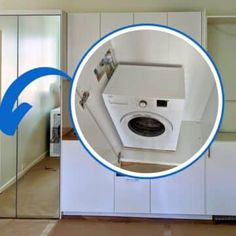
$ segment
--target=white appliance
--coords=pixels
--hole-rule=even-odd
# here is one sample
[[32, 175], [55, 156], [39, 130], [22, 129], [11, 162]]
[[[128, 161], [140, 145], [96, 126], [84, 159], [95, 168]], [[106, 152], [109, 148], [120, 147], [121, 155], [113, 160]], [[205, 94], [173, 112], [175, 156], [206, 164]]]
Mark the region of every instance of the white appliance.
[[185, 99], [184, 69], [179, 66], [167, 66], [139, 65], [119, 64], [105, 88], [103, 95], [104, 102], [107, 109], [119, 135], [124, 147], [141, 148], [145, 149], [176, 150], [178, 138], [180, 131]]
[[52, 109], [50, 113], [50, 156], [60, 156], [60, 132], [61, 116], [60, 107], [54, 109]]

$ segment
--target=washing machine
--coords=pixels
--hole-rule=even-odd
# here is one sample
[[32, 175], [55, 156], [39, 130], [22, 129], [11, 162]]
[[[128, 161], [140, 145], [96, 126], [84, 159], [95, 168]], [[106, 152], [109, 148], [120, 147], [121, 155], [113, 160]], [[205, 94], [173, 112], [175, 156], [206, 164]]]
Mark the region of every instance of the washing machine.
[[144, 65], [118, 64], [117, 68], [108, 82], [102, 95], [105, 105], [124, 147], [147, 149], [152, 149], [176, 151], [183, 116], [185, 100], [185, 94], [184, 71], [183, 67], [179, 66], [164, 66]]

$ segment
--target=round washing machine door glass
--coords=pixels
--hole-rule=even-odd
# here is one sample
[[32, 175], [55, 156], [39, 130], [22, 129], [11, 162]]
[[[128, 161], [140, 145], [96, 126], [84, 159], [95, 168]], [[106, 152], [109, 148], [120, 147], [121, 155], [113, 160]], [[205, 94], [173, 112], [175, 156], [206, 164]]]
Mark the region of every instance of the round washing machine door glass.
[[143, 112], [137, 111], [139, 112], [133, 112], [125, 114], [120, 120], [120, 125], [118, 130], [122, 143], [124, 147], [142, 148], [149, 149], [156, 149], [167, 150], [172, 143], [173, 126], [170, 121], [161, 115], [151, 112]]
[[131, 112], [122, 117], [120, 121], [121, 123], [121, 128], [124, 132], [128, 132], [133, 134], [133, 135], [145, 138], [146, 137], [157, 137], [172, 132], [173, 128], [171, 123], [164, 117], [158, 114], [150, 112]]
[[151, 117], [142, 116], [138, 116], [129, 120], [128, 125], [129, 129], [135, 133], [135, 134], [146, 137], [155, 137], [161, 135], [165, 132], [165, 127], [163, 123], [159, 120], [155, 118]]

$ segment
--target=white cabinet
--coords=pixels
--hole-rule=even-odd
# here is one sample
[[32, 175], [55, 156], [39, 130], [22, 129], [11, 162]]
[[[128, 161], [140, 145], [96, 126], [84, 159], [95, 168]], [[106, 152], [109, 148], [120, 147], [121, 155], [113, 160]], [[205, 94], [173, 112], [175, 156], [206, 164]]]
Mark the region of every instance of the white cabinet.
[[[151, 213], [168, 214], [205, 214], [205, 186], [204, 177], [205, 162], [204, 157], [191, 166], [185, 170], [181, 172], [165, 178], [151, 180]], [[168, 26], [176, 28], [188, 34], [194, 38], [201, 44], [201, 12], [168, 12], [167, 15]], [[180, 53], [174, 55], [170, 55], [170, 61], [172, 62], [179, 61], [181, 56], [182, 51], [181, 45], [174, 42], [170, 42], [170, 47], [176, 47], [180, 48]]]
[[[73, 75], [78, 64], [85, 52], [99, 39], [100, 35], [100, 13], [69, 13], [67, 17], [67, 59], [68, 69], [67, 71], [69, 75], [73, 76]], [[71, 124], [68, 112], [68, 96], [70, 84], [69, 81], [62, 80], [62, 85], [63, 86], [62, 95], [63, 100], [62, 107], [62, 127], [64, 128], [71, 127]]]
[[190, 167], [178, 173], [164, 178], [156, 179], [151, 180], [151, 213], [166, 214], [205, 214], [205, 194], [204, 187], [205, 189], [204, 180], [205, 182], [204, 173], [204, 163], [206, 159], [202, 158], [199, 160]]
[[81, 59], [83, 55], [96, 40], [98, 40], [100, 35], [99, 30], [99, 13], [69, 13], [68, 16], [68, 71], [69, 75], [73, 75], [77, 65]]
[[61, 183], [61, 212], [87, 212], [108, 213], [114, 211], [114, 173], [104, 167], [98, 163], [90, 156], [88, 154], [82, 146], [79, 141], [67, 141], [63, 140], [62, 143], [62, 156]]
[[[122, 214], [157, 214], [196, 214], [200, 215], [205, 214], [205, 159], [203, 158], [185, 170], [177, 174], [165, 178], [149, 180], [139, 180], [121, 176], [114, 176], [114, 174], [98, 164], [86, 153], [78, 142], [63, 141], [62, 148], [62, 206], [61, 210], [64, 212], [90, 212]], [[76, 65], [75, 60], [90, 43], [107, 33], [117, 28], [134, 23], [154, 23], [172, 26], [181, 30], [189, 34], [201, 43], [202, 34], [201, 29], [201, 12], [193, 12], [187, 13], [177, 12], [170, 12], [166, 13], [100, 13], [69, 14], [68, 39], [68, 53], [69, 71], [71, 73]], [[134, 61], [143, 62], [143, 58], [146, 54], [142, 51], [129, 55], [130, 48], [137, 48], [136, 43], [142, 45], [143, 41], [135, 40], [128, 45], [124, 35], [120, 40], [113, 40], [112, 45], [116, 53], [116, 57], [118, 61]], [[165, 37], [164, 43], [159, 45], [160, 50], [157, 51], [155, 58], [145, 58], [146, 61], [153, 61], [158, 62], [158, 58], [163, 55], [162, 61], [170, 63], [172, 62], [166, 52], [168, 51], [168, 39]], [[157, 44], [158, 40], [154, 39], [152, 44]]]
[[168, 12], [168, 26], [170, 26], [179, 30], [189, 35], [201, 44], [202, 38], [202, 24], [201, 26], [202, 18], [202, 13], [200, 12]]
[[166, 25], [177, 29], [189, 35], [199, 42], [201, 45], [202, 37], [202, 13], [200, 12], [154, 12], [150, 13], [144, 12], [140, 12], [142, 13], [134, 13], [134, 23], [152, 23]]
[[131, 178], [123, 176], [116, 176], [115, 179], [115, 212], [118, 213], [150, 213], [150, 180], [144, 180], [135, 178]]
[[167, 25], [167, 13], [165, 12], [142, 12], [138, 13], [134, 13], [134, 22], [135, 24], [142, 23], [149, 23], [156, 24]]
[[211, 147], [210, 151], [210, 155], [206, 162], [206, 198], [207, 214], [212, 215], [236, 215], [236, 170], [235, 172], [236, 164], [236, 141], [215, 141]]
[[101, 30], [101, 36], [103, 36], [108, 33], [118, 28], [133, 24], [133, 14], [131, 13], [101, 13], [101, 26], [100, 24]]

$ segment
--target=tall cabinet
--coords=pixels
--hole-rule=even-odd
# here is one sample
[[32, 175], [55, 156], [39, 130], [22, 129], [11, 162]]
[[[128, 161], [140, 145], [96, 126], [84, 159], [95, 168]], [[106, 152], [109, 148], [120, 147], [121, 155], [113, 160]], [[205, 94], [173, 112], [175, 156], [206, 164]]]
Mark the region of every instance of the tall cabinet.
[[221, 74], [224, 86], [225, 109], [221, 128], [216, 140], [212, 145], [207, 159], [206, 160], [206, 196], [207, 214], [214, 215], [236, 215], [236, 206], [235, 202], [236, 194], [235, 184], [236, 176], [235, 168], [236, 162], [236, 124], [235, 120], [236, 112], [236, 83], [235, 76], [236, 70], [235, 66], [236, 34], [236, 20], [235, 16], [213, 16], [208, 18], [207, 36], [208, 40], [208, 50], [215, 61]]
[[[186, 214], [205, 215], [205, 184], [204, 180], [205, 168], [205, 159], [201, 158], [197, 163], [179, 173], [161, 179], [151, 180], [151, 213], [166, 214]], [[201, 12], [167, 12], [167, 18], [168, 26], [178, 29], [184, 32], [192, 37], [202, 45], [202, 25], [203, 16]], [[139, 18], [139, 21], [143, 20]], [[154, 23], [159, 23], [155, 21]], [[145, 18], [145, 15], [142, 17]]]
[[[87, 152], [84, 149], [78, 140], [65, 140], [64, 137], [62, 141], [61, 184], [61, 211], [70, 214], [76, 214], [76, 212], [81, 212], [84, 214], [93, 212], [97, 212], [97, 214], [106, 213], [112, 213], [114, 206], [113, 200], [114, 198], [114, 173], [106, 169], [96, 162], [93, 158], [89, 157]], [[68, 73], [73, 74], [79, 61], [89, 46], [101, 37], [100, 20], [100, 13], [81, 13], [79, 14], [68, 14]], [[65, 95], [63, 98], [63, 109], [62, 118], [63, 130], [66, 130], [71, 125], [68, 115], [68, 105], [66, 96], [68, 96], [68, 90], [70, 85], [67, 81], [63, 81], [63, 91]], [[94, 119], [90, 114], [86, 108], [81, 111], [86, 118], [86, 122], [94, 123]], [[100, 131], [96, 126], [92, 128], [93, 132], [100, 133]], [[76, 187], [74, 184], [76, 180]], [[86, 29], [84, 26], [86, 23]]]
[[[15, 106], [24, 102], [28, 102], [32, 105], [32, 109], [27, 114], [21, 122], [15, 135], [11, 137], [0, 132], [0, 217], [56, 217], [60, 216], [56, 212], [49, 215], [41, 215], [41, 212], [29, 212], [28, 206], [39, 204], [43, 201], [43, 197], [34, 202], [34, 199], [25, 199], [26, 190], [22, 184], [19, 184], [21, 179], [26, 173], [30, 169], [41, 160], [48, 155], [48, 144], [49, 118], [50, 110], [60, 105], [60, 80], [58, 77], [48, 76], [35, 81], [25, 88], [18, 98], [16, 102]], [[61, 60], [62, 49], [61, 44], [62, 40], [61, 29], [62, 14], [60, 11], [34, 12], [27, 11], [23, 12], [16, 11], [0, 12], [1, 53], [0, 76], [0, 94], [2, 99], [7, 88], [18, 76], [31, 69], [43, 66], [47, 67], [62, 68], [63, 60]], [[34, 184], [30, 191], [37, 191], [37, 183], [31, 183]]]

